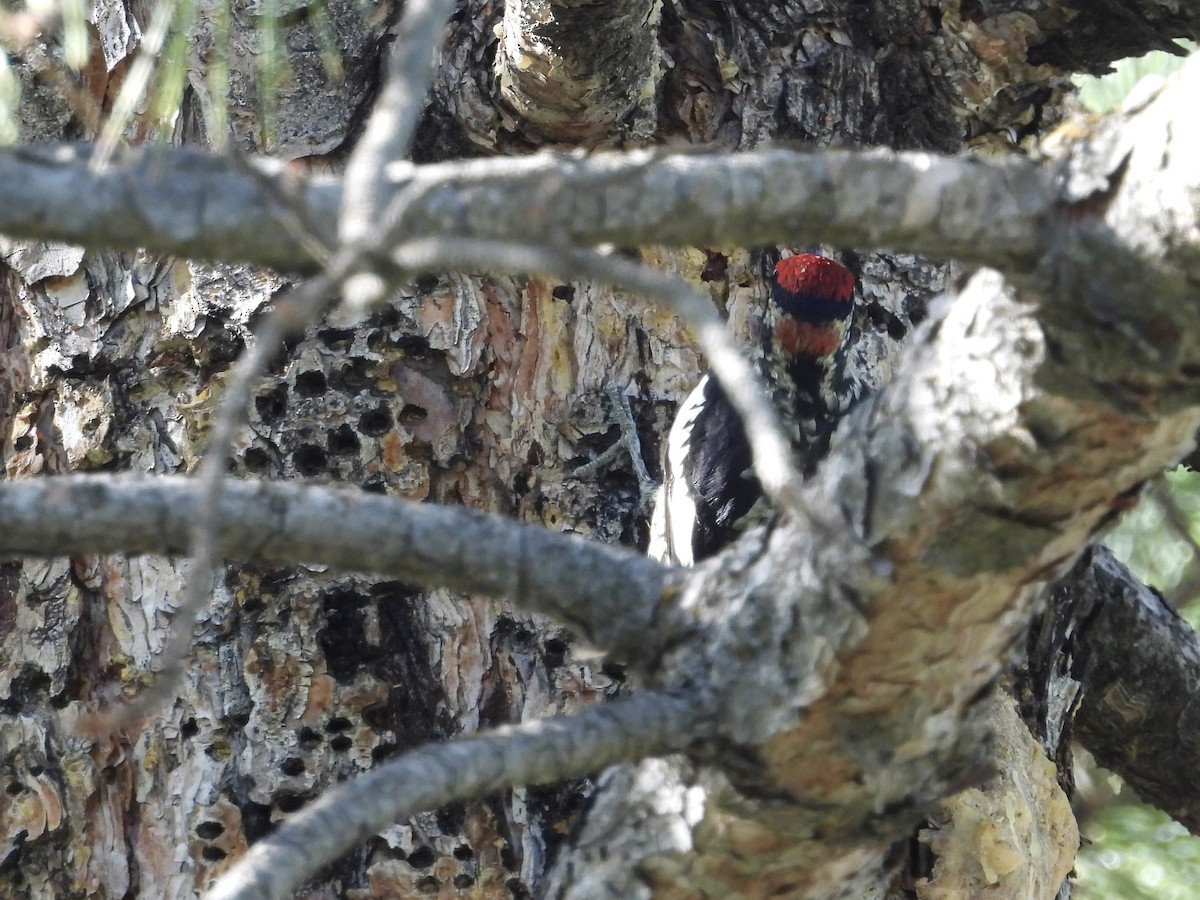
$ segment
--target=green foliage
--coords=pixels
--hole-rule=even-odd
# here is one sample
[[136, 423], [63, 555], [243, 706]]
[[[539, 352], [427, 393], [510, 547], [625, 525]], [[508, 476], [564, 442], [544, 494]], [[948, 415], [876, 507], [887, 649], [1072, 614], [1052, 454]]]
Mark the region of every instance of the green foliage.
[[1118, 558], [1128, 566], [1139, 579], [1162, 592], [1195, 627], [1200, 623], [1200, 609], [1195, 602], [1200, 586], [1197, 582], [1200, 564], [1196, 551], [1200, 537], [1200, 473], [1180, 467], [1163, 475], [1161, 482], [1149, 488], [1142, 502], [1122, 519], [1105, 537], [1105, 542]]
[[[1125, 792], [1129, 802], [1119, 802], [1102, 810], [1095, 818], [1080, 823], [1085, 842], [1077, 859], [1078, 886], [1074, 896], [1087, 900], [1184, 900], [1196, 896], [1200, 876], [1200, 841], [1157, 809], [1137, 803], [1131, 792]], [[1196, 551], [1196, 539], [1200, 534], [1200, 473], [1180, 467], [1166, 474], [1160, 483], [1148, 489], [1146, 498], [1105, 536], [1107, 545], [1138, 577], [1176, 602], [1181, 613], [1196, 626], [1200, 611], [1195, 595], [1200, 586], [1200, 555]]]
[[1144, 805], [1120, 805], [1106, 809], [1085, 826], [1085, 838], [1094, 843], [1084, 845], [1076, 864], [1078, 881], [1074, 895], [1078, 900], [1188, 900], [1195, 897], [1200, 876], [1200, 842], [1162, 812]]

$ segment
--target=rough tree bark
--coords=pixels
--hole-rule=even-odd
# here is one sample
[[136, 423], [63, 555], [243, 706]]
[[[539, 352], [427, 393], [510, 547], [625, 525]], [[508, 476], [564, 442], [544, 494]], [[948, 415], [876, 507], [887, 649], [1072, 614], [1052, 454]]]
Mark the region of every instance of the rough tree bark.
[[[582, 654], [564, 621], [499, 598], [333, 568], [371, 557], [271, 557], [247, 534], [225, 548], [244, 559], [217, 577], [178, 699], [153, 722], [100, 740], [80, 736], [77, 722], [150, 681], [185, 575], [176, 502], [136, 542], [72, 541], [69, 521], [29, 547], [10, 523], [5, 550], [64, 555], [0, 566], [1, 894], [34, 897], [194, 897], [277, 823], [330, 786], [427, 741], [586, 707], [627, 692], [633, 664], [643, 685], [704, 685], [720, 737], [686, 760], [659, 760], [449, 805], [390, 826], [339, 860], [307, 889], [310, 896], [883, 896], [959, 896], [988, 884], [995, 896], [1053, 896], [1074, 858], [1073, 821], [1054, 776], [1070, 780], [1062, 732], [1077, 687], [1048, 685], [1064, 628], [1047, 625], [1019, 697], [1043, 749], [988, 687], [1004, 673], [1038, 594], [1144, 480], [1188, 451], [1197, 422], [1195, 333], [1177, 318], [1194, 300], [1197, 252], [1182, 239], [1120, 235], [1106, 215], [1125, 209], [1139, 223], [1153, 174], [1116, 130], [1108, 153], [1048, 167], [1016, 160], [996, 205], [943, 207], [911, 157], [912, 182], [884, 182], [864, 162], [859, 195], [833, 189], [821, 213], [793, 223], [796, 239], [842, 241], [862, 286], [855, 363], [883, 393], [856, 417], [807, 497], [821, 519], [754, 536], [693, 581], [672, 580], [650, 658], [598, 661]], [[417, 163], [524, 154], [541, 147], [633, 148], [664, 144], [748, 151], [778, 140], [800, 146], [1023, 154], [1059, 120], [1069, 74], [1200, 33], [1200, 17], [1149, 1], [1098, 4], [1076, 17], [1056, 4], [602, 3], [466, 1], [451, 19], [412, 156]], [[241, 477], [339, 483], [394, 497], [471, 507], [604, 542], [638, 545], [645, 531], [637, 481], [625, 461], [583, 478], [574, 471], [618, 439], [604, 387], [616, 384], [632, 402], [648, 455], [704, 364], [682, 319], [609, 287], [537, 277], [447, 273], [407, 282], [367, 318], [336, 311], [277, 357], [235, 442], [232, 470]], [[29, 171], [6, 182], [0, 321], [0, 414], [8, 479], [83, 472], [192, 473], [233, 362], [271, 302], [312, 260], [289, 241], [286, 209], [210, 235], [249, 194], [244, 167], [216, 163], [226, 186], [207, 196], [144, 168], [88, 174], [67, 147], [2, 158]], [[290, 67], [272, 132], [262, 127], [252, 70], [262, 5], [234, 6], [229, 124], [238, 145], [290, 160], [289, 173], [337, 175], [369, 114], [400, 6], [365, 18], [354, 3], [324, 3], [344, 64], [340, 80], [320, 66], [319, 16], [303, 2], [280, 9]], [[709, 225], [691, 249], [642, 249], [645, 260], [700, 285], [743, 328], [763, 295], [752, 253], [733, 242], [784, 241], [740, 223]], [[601, 174], [564, 223], [555, 174], [493, 202], [524, 203], [530, 230], [586, 241], [681, 242], [669, 222], [643, 234], [620, 217], [657, 197], [617, 185], [617, 209]], [[84, 92], [102, 104], [123, 79], [148, 18], [144, 7], [97, 4]], [[175, 143], [203, 147], [211, 138], [215, 8], [199, 5]], [[61, 96], [27, 71], [22, 116], [30, 140], [89, 139], [89, 124]], [[451, 185], [424, 196], [412, 215], [450, 232], [489, 236], [488, 182], [456, 197]], [[878, 249], [878, 243], [1006, 265], [1014, 289], [986, 271], [959, 285], [955, 263]], [[333, 182], [298, 182], [317, 233], [333, 231]], [[72, 232], [112, 186], [134, 212], [97, 232]], [[678, 228], [719, 217], [731, 195], [685, 194]], [[69, 205], [34, 191], [33, 170], [79, 187]], [[1015, 211], [1029, 228], [1002, 242], [977, 223]], [[954, 223], [907, 245], [900, 224], [930, 216]], [[800, 177], [759, 172], [763, 193], [792, 197]], [[1162, 264], [1157, 283], [1126, 252], [1132, 244]], [[926, 846], [938, 862], [913, 867], [907, 850]], [[1195, 196], [1184, 196], [1176, 224], [1194, 221]], [[1135, 311], [1128, 295], [1159, 288]], [[119, 250], [80, 250], [50, 237]], [[835, 511], [844, 533], [822, 527]]]

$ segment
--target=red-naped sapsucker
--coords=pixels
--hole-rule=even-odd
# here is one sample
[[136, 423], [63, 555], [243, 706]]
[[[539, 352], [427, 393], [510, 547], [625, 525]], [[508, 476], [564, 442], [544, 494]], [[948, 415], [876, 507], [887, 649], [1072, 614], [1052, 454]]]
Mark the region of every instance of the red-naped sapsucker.
[[[846, 351], [854, 300], [855, 279], [851, 272], [835, 261], [812, 254], [800, 254], [781, 259], [775, 254], [763, 260], [770, 287], [761, 355], [761, 372], [772, 394], [773, 403], [793, 444], [798, 468], [808, 477], [827, 453], [836, 425], [862, 393], [845, 376]], [[740, 418], [715, 379], [706, 375], [682, 404], [671, 429], [663, 455], [664, 481], [656, 496], [648, 554], [669, 563], [688, 565], [712, 555], [736, 539], [747, 526], [763, 519], [766, 514], [761, 487], [753, 472], [751, 453]]]

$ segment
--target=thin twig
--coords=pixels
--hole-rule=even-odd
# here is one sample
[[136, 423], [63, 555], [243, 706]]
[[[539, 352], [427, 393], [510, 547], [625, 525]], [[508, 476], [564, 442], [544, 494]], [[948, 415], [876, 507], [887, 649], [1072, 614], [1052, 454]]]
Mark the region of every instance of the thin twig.
[[206, 900], [280, 900], [342, 853], [393, 823], [421, 811], [436, 809], [452, 801], [479, 798], [501, 789], [524, 784], [542, 784], [573, 776], [594, 773], [613, 764], [682, 751], [697, 743], [709, 717], [700, 702], [664, 691], [595, 706], [573, 716], [524, 723], [438, 745], [426, 745], [327, 792], [252, 847], [211, 889]]
[[588, 480], [614, 460], [623, 449], [628, 453], [639, 488], [639, 509], [647, 509], [659, 485], [648, 473], [643, 456], [640, 438], [627, 395], [614, 384], [608, 382], [604, 389], [610, 401], [614, 418], [620, 430], [620, 439], [594, 459], [576, 468], [570, 473], [573, 478]]
[[440, 46], [440, 35], [454, 7], [452, 0], [408, 0], [394, 46], [389, 56], [386, 83], [346, 169], [339, 226], [339, 239], [344, 244], [359, 242], [375, 231], [387, 195], [381, 188], [385, 167], [390, 163], [405, 158], [434, 76], [433, 50]]
[[1163, 513], [1164, 518], [1170, 529], [1180, 540], [1184, 542], [1195, 556], [1200, 557], [1200, 546], [1192, 532], [1192, 527], [1189, 518], [1166, 488], [1161, 478], [1150, 487], [1150, 495]]

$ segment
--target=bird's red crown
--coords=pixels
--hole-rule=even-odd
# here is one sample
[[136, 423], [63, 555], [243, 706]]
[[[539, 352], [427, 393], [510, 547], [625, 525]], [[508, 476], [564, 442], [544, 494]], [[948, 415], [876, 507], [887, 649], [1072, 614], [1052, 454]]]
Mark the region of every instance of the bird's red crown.
[[775, 281], [784, 291], [816, 300], [834, 300], [848, 303], [852, 301], [855, 281], [853, 274], [837, 262], [814, 254], [799, 254], [778, 261], [775, 268]]

